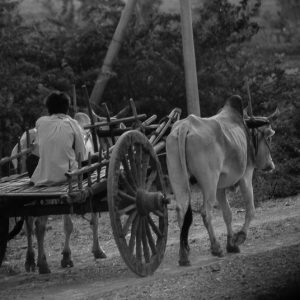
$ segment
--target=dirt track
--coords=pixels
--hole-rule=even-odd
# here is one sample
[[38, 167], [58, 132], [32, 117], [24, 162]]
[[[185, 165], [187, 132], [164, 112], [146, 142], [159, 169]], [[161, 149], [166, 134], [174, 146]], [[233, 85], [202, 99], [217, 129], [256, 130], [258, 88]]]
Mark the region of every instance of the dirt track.
[[[28, 274], [24, 271], [26, 244], [25, 236], [20, 236], [9, 244], [8, 255], [8, 261], [0, 270], [0, 299], [185, 299], [296, 299], [292, 292], [299, 295], [300, 289], [300, 196], [267, 202], [257, 209], [256, 219], [252, 224], [248, 238], [242, 248], [242, 253], [237, 255], [228, 255], [221, 259], [212, 257], [209, 252], [208, 237], [201, 220], [199, 214], [195, 213], [190, 235], [191, 255], [192, 267], [178, 267], [178, 239], [179, 233], [176, 222], [174, 204], [169, 207], [169, 233], [167, 249], [163, 263], [153, 276], [146, 278], [139, 278], [128, 269], [120, 257], [110, 232], [110, 223], [107, 212], [101, 215], [100, 224], [101, 244], [110, 258], [103, 260], [95, 261], [90, 253], [91, 241], [91, 233], [87, 222], [78, 216], [73, 218], [75, 224], [71, 245], [75, 268], [64, 270], [60, 268], [60, 255], [63, 239], [61, 218], [53, 217], [48, 224], [46, 247], [49, 255], [48, 260], [52, 273], [48, 275]], [[216, 209], [214, 223], [216, 231], [224, 247], [226, 239], [225, 228], [220, 211]], [[243, 209], [234, 208], [234, 228], [240, 228], [245, 214]]]

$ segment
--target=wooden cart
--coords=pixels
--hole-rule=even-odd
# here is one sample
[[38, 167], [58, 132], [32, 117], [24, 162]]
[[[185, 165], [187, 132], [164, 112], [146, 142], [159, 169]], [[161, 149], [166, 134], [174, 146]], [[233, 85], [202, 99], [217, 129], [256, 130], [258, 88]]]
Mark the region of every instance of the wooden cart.
[[[22, 222], [9, 233], [9, 217], [23, 218], [27, 216], [57, 215], [64, 214], [78, 214], [82, 215], [89, 212], [98, 212], [109, 211], [113, 234], [120, 253], [128, 267], [134, 272], [142, 277], [153, 273], [159, 266], [163, 258], [167, 241], [168, 217], [166, 191], [160, 158], [164, 159], [165, 138], [173, 123], [180, 118], [181, 109], [175, 109], [158, 124], [151, 124], [155, 121], [156, 115], [146, 119], [146, 115], [137, 115], [134, 105], [132, 105], [133, 116], [115, 120], [108, 118], [105, 122], [93, 123], [89, 126], [94, 138], [105, 139], [112, 141], [113, 145], [108, 142], [100, 148], [97, 154], [96, 162], [90, 158], [87, 165], [82, 167], [80, 160], [78, 170], [66, 172], [67, 181], [63, 184], [46, 187], [35, 187], [29, 184], [30, 180], [27, 173], [11, 175], [0, 179], [0, 267], [4, 256], [8, 240], [12, 238], [20, 229]], [[21, 157], [30, 153], [29, 144], [27, 149], [20, 151], [13, 157], [8, 157], [1, 159], [0, 166], [14, 159], [20, 161]], [[117, 124], [123, 123], [127, 126], [121, 130]], [[103, 126], [109, 129], [103, 130]]]

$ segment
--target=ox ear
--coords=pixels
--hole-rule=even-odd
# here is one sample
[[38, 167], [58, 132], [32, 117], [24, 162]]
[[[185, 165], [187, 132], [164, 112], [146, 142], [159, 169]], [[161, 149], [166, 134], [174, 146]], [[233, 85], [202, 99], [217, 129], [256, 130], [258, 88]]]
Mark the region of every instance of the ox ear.
[[247, 107], [243, 109], [243, 115], [244, 119], [248, 119], [249, 118], [248, 111], [248, 105]]
[[264, 132], [265, 137], [272, 137], [275, 133], [275, 131], [271, 128], [267, 128]]
[[272, 121], [276, 120], [280, 113], [279, 108], [278, 110], [278, 106], [275, 111], [269, 116], [266, 118], [270, 121]]

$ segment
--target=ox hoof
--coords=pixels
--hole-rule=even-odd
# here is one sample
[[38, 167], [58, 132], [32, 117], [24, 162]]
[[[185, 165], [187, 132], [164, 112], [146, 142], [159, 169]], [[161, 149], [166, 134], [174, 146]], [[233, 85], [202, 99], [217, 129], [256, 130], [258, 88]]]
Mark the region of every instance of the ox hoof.
[[178, 260], [179, 266], [190, 266], [189, 256], [190, 248], [185, 246], [183, 246], [181, 245], [179, 252], [179, 262]]
[[219, 244], [216, 245], [211, 247], [211, 253], [213, 256], [222, 257], [224, 256], [223, 252]]
[[73, 261], [71, 259], [67, 260], [66, 259], [62, 259], [61, 262], [61, 266], [62, 268], [66, 268], [70, 267], [69, 268], [74, 266]]
[[35, 262], [30, 262], [26, 261], [25, 264], [25, 268], [26, 272], [35, 272], [36, 265]]
[[191, 265], [189, 260], [179, 260], [178, 264], [179, 262], [179, 266], [190, 266]]
[[62, 252], [63, 257], [61, 261], [61, 266], [62, 268], [73, 267], [74, 265], [72, 260], [71, 259], [71, 252], [69, 252], [65, 251], [67, 252]]
[[97, 259], [103, 259], [107, 258], [107, 256], [103, 250], [101, 248], [100, 250], [94, 251], [93, 252], [94, 258]]
[[35, 262], [34, 253], [32, 253], [28, 252], [26, 256], [25, 267], [26, 272], [35, 272], [36, 266]]
[[227, 245], [226, 249], [228, 253], [240, 253], [240, 249], [239, 246], [235, 245], [227, 244]]
[[228, 253], [239, 253], [240, 251], [240, 249], [238, 245], [234, 244], [233, 237], [231, 236], [227, 236], [227, 242], [226, 249]]
[[51, 273], [50, 269], [49, 269], [48, 265], [46, 265], [42, 264], [44, 265], [38, 265], [39, 270], [39, 274], [47, 274]]
[[234, 245], [238, 246], [244, 243], [246, 239], [246, 233], [244, 231], [241, 231], [237, 232], [235, 235], [234, 233], [233, 240]]

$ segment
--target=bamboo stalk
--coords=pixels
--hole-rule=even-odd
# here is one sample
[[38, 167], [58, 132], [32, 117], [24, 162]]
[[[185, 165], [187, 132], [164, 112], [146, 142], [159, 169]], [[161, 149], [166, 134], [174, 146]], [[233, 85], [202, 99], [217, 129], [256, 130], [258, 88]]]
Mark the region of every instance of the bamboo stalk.
[[[88, 173], [88, 186], [91, 187], [92, 185], [91, 176], [91, 172], [89, 168], [87, 175]], [[91, 154], [89, 151], [88, 158], [88, 166], [90, 169], [91, 163]]]
[[[112, 125], [117, 125], [121, 123], [130, 122], [134, 121], [136, 117], [132, 116], [131, 117], [127, 117], [119, 119], [111, 119], [110, 123]], [[108, 126], [109, 124], [107, 121], [102, 121], [104, 122], [96, 122], [92, 125], [93, 124], [85, 126], [84, 129], [90, 129], [96, 127]], [[136, 118], [141, 119], [145, 119], [147, 117], [146, 114], [140, 114], [136, 116], [138, 117]]]
[[65, 175], [66, 177], [71, 178], [77, 177], [84, 174], [89, 172], [91, 173], [96, 170], [100, 168], [109, 162], [106, 159], [105, 161], [93, 163], [93, 164], [81, 168], [68, 172], [66, 172]]
[[91, 94], [90, 102], [94, 104], [98, 104], [101, 103], [101, 99], [105, 88], [108, 81], [113, 75], [112, 66], [118, 54], [125, 35], [126, 29], [132, 14], [138, 0], [127, 0], [125, 6], [123, 10], [118, 24], [110, 44], [108, 50], [104, 59], [103, 65], [97, 79]]
[[75, 84], [72, 84], [72, 96], [73, 104], [74, 114], [76, 114], [78, 112], [77, 101], [76, 89]]
[[12, 161], [12, 160], [20, 157], [31, 152], [32, 151], [31, 147], [30, 149], [24, 149], [16, 154], [12, 156], [8, 157], [5, 157], [0, 160], [0, 166], [8, 162]]

